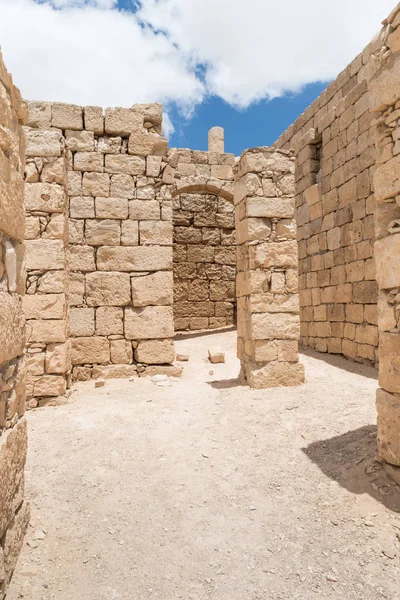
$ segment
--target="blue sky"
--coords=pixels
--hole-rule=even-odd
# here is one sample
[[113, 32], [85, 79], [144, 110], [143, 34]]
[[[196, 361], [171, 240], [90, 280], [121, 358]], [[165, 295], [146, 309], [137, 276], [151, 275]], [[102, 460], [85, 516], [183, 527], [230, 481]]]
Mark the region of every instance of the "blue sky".
[[225, 128], [226, 151], [239, 155], [245, 148], [272, 144], [338, 74], [369, 42], [393, 7], [396, 0], [336, 0], [334, 4], [321, 0], [239, 0], [0, 0], [0, 42], [6, 64], [26, 100], [59, 101], [81, 105], [114, 106], [130, 106], [136, 103], [162, 102], [164, 109], [164, 126], [172, 147], [186, 147], [203, 150], [207, 148], [207, 130], [216, 124]]

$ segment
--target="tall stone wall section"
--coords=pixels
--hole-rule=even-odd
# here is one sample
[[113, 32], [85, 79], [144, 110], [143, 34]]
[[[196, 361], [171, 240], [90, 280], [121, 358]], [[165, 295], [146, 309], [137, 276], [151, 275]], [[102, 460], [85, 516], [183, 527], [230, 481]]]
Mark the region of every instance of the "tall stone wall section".
[[[371, 104], [375, 117], [375, 141], [377, 149], [377, 166], [374, 178], [374, 185], [376, 200], [375, 223], [375, 253], [377, 280], [379, 287], [378, 310], [379, 340], [379, 380], [380, 388], [377, 392], [378, 434], [378, 444], [380, 456], [389, 464], [400, 468], [400, 3], [385, 22], [381, 37], [381, 47], [375, 58], [378, 70], [370, 83]], [[400, 476], [397, 468], [397, 481]]]
[[296, 223], [294, 219], [294, 159], [289, 152], [277, 151], [273, 148], [257, 148], [243, 153], [238, 165], [235, 184], [235, 205], [238, 260], [237, 288], [238, 356], [241, 361], [241, 376], [252, 388], [262, 388], [300, 385], [304, 380], [304, 367], [298, 361], [298, 342], [300, 330], [298, 284], [298, 257], [296, 235]]
[[70, 383], [71, 359], [69, 336], [68, 279], [67, 259], [68, 239], [68, 200], [66, 191], [67, 177], [67, 163], [65, 141], [60, 130], [41, 131], [31, 127], [26, 127], [26, 149], [25, 188], [27, 268], [26, 294], [22, 303], [27, 320], [27, 350], [28, 362], [27, 395], [29, 407], [41, 406], [57, 397], [64, 395]]
[[22, 128], [27, 116], [26, 107], [6, 70], [0, 52], [0, 299], [1, 303], [0, 320], [0, 599], [4, 597], [18, 558], [29, 519], [29, 506], [24, 499], [24, 473], [27, 445], [27, 429], [24, 414], [25, 409], [26, 367], [24, 351], [25, 341], [25, 321], [22, 309], [22, 296], [24, 292], [24, 233], [25, 227], [23, 178], [25, 154], [25, 144]]
[[[234, 208], [232, 193], [209, 193], [207, 186], [187, 186], [185, 191], [175, 196], [173, 202], [174, 244], [174, 313], [176, 330], [202, 330], [222, 328], [234, 324], [235, 318], [236, 294], [235, 290], [236, 268], [236, 249]], [[235, 156], [223, 153], [223, 129], [222, 131], [222, 153], [178, 150], [178, 160], [175, 177], [178, 185], [182, 177], [214, 179], [232, 185]]]
[[[161, 134], [161, 105], [138, 105], [130, 109], [119, 108], [103, 110], [97, 107], [83, 107], [54, 103], [30, 103], [30, 126], [36, 128], [37, 137], [57, 136], [64, 147], [67, 164], [68, 231], [67, 271], [69, 282], [67, 296], [69, 308], [69, 333], [71, 348], [72, 376], [74, 380], [85, 380], [92, 377], [133, 376], [141, 373], [150, 374], [155, 371], [154, 365], [171, 365], [174, 360], [172, 245], [172, 184], [168, 170], [167, 143]], [[38, 302], [40, 286], [33, 291], [33, 303]], [[54, 186], [55, 182], [43, 184]]]
[[300, 302], [301, 310], [301, 345], [321, 352], [340, 353], [353, 360], [374, 362], [377, 357], [378, 338], [377, 317], [377, 287], [375, 279], [374, 242], [374, 214], [373, 173], [375, 165], [374, 139], [368, 82], [377, 67], [372, 55], [380, 46], [379, 40], [375, 40], [359, 55], [276, 142], [276, 148], [293, 148], [296, 152], [296, 220], [298, 225]]

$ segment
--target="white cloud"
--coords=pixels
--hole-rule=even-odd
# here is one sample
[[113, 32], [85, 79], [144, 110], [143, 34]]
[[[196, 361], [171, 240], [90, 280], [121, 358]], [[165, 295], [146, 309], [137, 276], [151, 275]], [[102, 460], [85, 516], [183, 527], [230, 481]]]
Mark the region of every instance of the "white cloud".
[[[0, 40], [6, 62], [25, 98], [111, 106], [156, 101], [178, 103], [183, 114], [189, 117], [194, 107], [203, 100], [206, 94], [215, 94], [237, 107], [246, 107], [253, 101], [299, 90], [305, 83], [333, 78], [367, 43], [380, 26], [380, 22], [393, 8], [394, 0], [337, 0], [333, 3], [320, 0], [143, 0], [137, 14], [117, 11], [115, 0], [0, 0]], [[167, 118], [166, 130], [172, 131], [173, 126]], [[202, 79], [197, 75], [199, 65], [203, 74]]]

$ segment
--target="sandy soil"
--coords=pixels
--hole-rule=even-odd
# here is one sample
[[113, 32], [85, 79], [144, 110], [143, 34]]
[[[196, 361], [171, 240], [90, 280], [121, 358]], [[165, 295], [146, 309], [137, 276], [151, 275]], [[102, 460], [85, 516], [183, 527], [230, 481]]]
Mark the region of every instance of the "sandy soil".
[[[377, 371], [341, 359], [314, 354], [303, 355], [308, 383], [300, 388], [254, 391], [236, 384], [239, 365], [235, 355], [236, 333], [229, 332], [178, 340], [178, 352], [190, 354], [183, 379], [160, 387], [149, 380], [113, 381], [96, 390], [93, 382], [78, 385], [68, 405], [37, 410], [29, 413], [30, 439], [27, 491], [32, 503], [32, 521], [8, 599], [47, 600], [191, 600], [342, 599], [349, 600], [400, 599], [400, 489], [390, 482], [374, 459], [376, 444], [374, 395]], [[207, 360], [208, 347], [224, 347], [227, 364], [210, 365]]]

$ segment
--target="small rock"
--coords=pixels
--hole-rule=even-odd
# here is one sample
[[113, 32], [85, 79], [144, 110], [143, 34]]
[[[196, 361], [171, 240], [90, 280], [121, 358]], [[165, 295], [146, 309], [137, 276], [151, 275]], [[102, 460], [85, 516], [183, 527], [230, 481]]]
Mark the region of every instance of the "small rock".
[[382, 554], [393, 561], [396, 556], [396, 552], [395, 551], [391, 549], [385, 548], [386, 549], [382, 549]]
[[176, 360], [179, 362], [185, 362], [189, 361], [189, 356], [187, 355], [180, 354], [176, 355]]
[[46, 536], [46, 534], [41, 530], [37, 530], [34, 536], [36, 540], [44, 540]]
[[100, 388], [105, 386], [105, 382], [104, 380], [100, 380], [95, 382], [95, 388]]
[[252, 505], [251, 504], [249, 508], [251, 511], [255, 511], [256, 509], [256, 507]]
[[151, 377], [151, 381], [155, 383], [163, 382], [168, 381], [168, 375], [158, 374]]
[[209, 348], [208, 353], [209, 360], [212, 364], [225, 363], [225, 355], [221, 350], [217, 349], [210, 349]]
[[335, 575], [328, 574], [326, 577], [327, 581], [332, 582], [336, 582], [338, 581], [337, 577], [333, 576]]
[[209, 458], [209, 456], [207, 454], [203, 453], [202, 452], [202, 456], [205, 458]]

